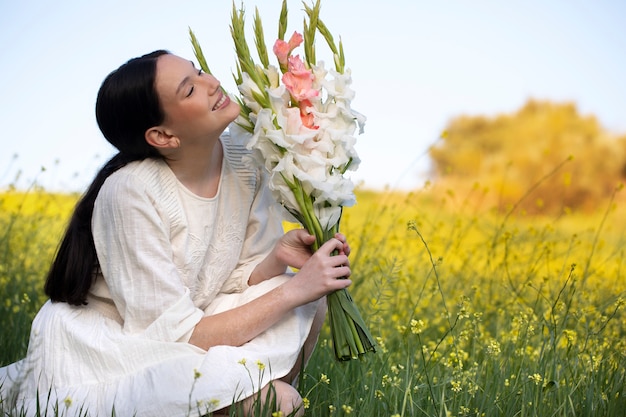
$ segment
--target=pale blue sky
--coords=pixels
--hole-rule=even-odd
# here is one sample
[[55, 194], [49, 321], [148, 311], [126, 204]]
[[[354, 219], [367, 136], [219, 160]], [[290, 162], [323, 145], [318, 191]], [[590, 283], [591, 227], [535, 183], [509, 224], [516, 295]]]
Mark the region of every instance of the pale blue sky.
[[[353, 178], [369, 187], [419, 188], [428, 177], [428, 158], [424, 155], [449, 120], [459, 114], [490, 115], [517, 110], [529, 98], [576, 102], [582, 114], [595, 114], [607, 130], [626, 134], [626, 2], [602, 0], [491, 0], [322, 0], [322, 18], [336, 36], [342, 37], [357, 96], [352, 106], [368, 117], [365, 134], [358, 136], [357, 149], [363, 162]], [[0, 5], [0, 142], [0, 189], [13, 182], [18, 171], [22, 171], [18, 185], [29, 186], [34, 180], [49, 189], [82, 190], [113, 151], [98, 131], [94, 115], [94, 102], [100, 83], [107, 74], [129, 58], [160, 48], [193, 59], [187, 30], [190, 26], [199, 38], [214, 73], [231, 93], [236, 90], [231, 76], [235, 60], [229, 29], [231, 0], [166, 1], [162, 0], [117, 0], [94, 2], [79, 0], [1, 0]], [[260, 9], [269, 44], [273, 43], [281, 0], [244, 0], [250, 27], [255, 5]], [[301, 1], [287, 0], [290, 11], [289, 33], [301, 29], [303, 16]], [[318, 58], [329, 57], [320, 44]]]

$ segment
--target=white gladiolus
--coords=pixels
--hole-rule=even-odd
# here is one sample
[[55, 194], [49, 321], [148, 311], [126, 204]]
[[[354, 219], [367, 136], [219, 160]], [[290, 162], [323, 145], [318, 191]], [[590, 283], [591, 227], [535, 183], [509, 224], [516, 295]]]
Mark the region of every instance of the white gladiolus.
[[270, 183], [270, 188], [272, 191], [273, 195], [276, 200], [291, 212], [298, 211], [299, 207], [297, 202], [293, 193], [287, 184], [281, 179], [275, 177], [280, 177], [279, 173], [276, 173], [271, 176], [272, 180]]
[[338, 223], [341, 217], [342, 211], [341, 206], [331, 206], [327, 207], [315, 206], [315, 213], [320, 222], [322, 228], [326, 229], [330, 229], [334, 225]]
[[[277, 67], [271, 65], [263, 69], [268, 83], [264, 91], [244, 72], [238, 87], [244, 104], [252, 110], [242, 125], [254, 127], [254, 134], [246, 146], [254, 151], [254, 159], [270, 173], [270, 186], [277, 200], [292, 212], [299, 212], [302, 208], [294, 194], [296, 184], [312, 201], [316, 216], [324, 230], [333, 227], [339, 220], [342, 206], [349, 206], [355, 203], [354, 186], [351, 180], [344, 175], [346, 170], [355, 171], [361, 162], [355, 149], [356, 139], [354, 135], [357, 130], [362, 133], [365, 117], [349, 107], [356, 93], [350, 88], [352, 81], [350, 69], [344, 69], [343, 74], [333, 69], [326, 69], [323, 60], [311, 66], [312, 88], [318, 92], [299, 107], [293, 101], [289, 91], [281, 80], [281, 74]], [[270, 108], [265, 108], [256, 101], [253, 93], [260, 97], [264, 95], [269, 99]], [[310, 112], [313, 116], [313, 129], [308, 120], [305, 127], [303, 112]]]
[[276, 88], [280, 86], [280, 76], [278, 68], [272, 65], [269, 65], [268, 67], [264, 69], [264, 71], [268, 78], [270, 83], [269, 88]]
[[341, 74], [334, 70], [329, 70], [329, 72], [333, 78], [321, 80], [322, 86], [326, 89], [329, 96], [333, 97], [337, 100], [341, 100], [352, 101], [355, 95], [354, 91], [348, 87], [352, 82], [350, 70], [347, 68], [345, 73]]
[[317, 65], [313, 65], [311, 68], [314, 78], [313, 83], [313, 87], [319, 91], [323, 91], [325, 93], [323, 84], [326, 80], [326, 75], [327, 77], [328, 72], [325, 68], [324, 61], [319, 61]]
[[251, 109], [253, 113], [257, 113], [263, 108], [253, 97], [252, 91], [259, 95], [263, 94], [257, 85], [250, 77], [247, 73], [242, 73], [242, 83], [237, 86], [241, 94], [244, 103]]

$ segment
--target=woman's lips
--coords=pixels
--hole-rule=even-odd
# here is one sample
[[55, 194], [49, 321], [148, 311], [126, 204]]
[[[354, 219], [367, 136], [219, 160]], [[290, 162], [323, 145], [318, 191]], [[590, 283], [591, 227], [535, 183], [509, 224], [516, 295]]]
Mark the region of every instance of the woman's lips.
[[217, 110], [226, 106], [230, 103], [230, 101], [229, 97], [225, 94], [224, 95], [223, 92], [221, 96], [212, 109], [213, 111]]

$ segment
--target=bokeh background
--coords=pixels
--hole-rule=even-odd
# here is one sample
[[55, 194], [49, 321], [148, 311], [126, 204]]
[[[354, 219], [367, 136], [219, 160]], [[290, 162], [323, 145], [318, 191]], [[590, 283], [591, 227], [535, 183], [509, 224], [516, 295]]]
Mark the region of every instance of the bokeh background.
[[[574, 104], [579, 115], [596, 117], [603, 130], [616, 136], [626, 132], [626, 25], [626, 3], [616, 0], [585, 1], [581, 0], [441, 1], [407, 0], [322, 0], [322, 19], [335, 35], [342, 37], [357, 96], [352, 106], [368, 117], [365, 134], [358, 137], [358, 150], [363, 162], [353, 179], [370, 188], [414, 189], [433, 177], [432, 161], [428, 151], [453, 119], [463, 115], [492, 117], [516, 112], [531, 99]], [[216, 75], [230, 92], [236, 91], [231, 77], [236, 63], [228, 26], [233, 4], [230, 0], [193, 0], [185, 1], [141, 0], [81, 1], [5, 0], [0, 3], [0, 144], [0, 188], [10, 184], [26, 187], [35, 181], [47, 189], [81, 191], [113, 151], [97, 130], [94, 114], [95, 95], [102, 80], [109, 72], [131, 57], [162, 48], [193, 59], [188, 32], [189, 27], [195, 32]], [[244, 2], [250, 28], [256, 5], [262, 17], [269, 44], [273, 43], [281, 0], [248, 1]], [[304, 15], [301, 1], [289, 0], [290, 19], [288, 32], [301, 29]], [[320, 43], [318, 58], [330, 61], [330, 56]]]

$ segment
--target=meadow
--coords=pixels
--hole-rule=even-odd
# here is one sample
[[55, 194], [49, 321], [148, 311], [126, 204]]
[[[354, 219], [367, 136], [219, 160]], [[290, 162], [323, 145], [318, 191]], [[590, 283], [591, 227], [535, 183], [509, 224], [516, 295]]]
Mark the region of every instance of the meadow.
[[[623, 416], [626, 405], [625, 247], [626, 205], [613, 198], [592, 214], [567, 211], [557, 216], [527, 215], [513, 206], [502, 212], [475, 204], [477, 190], [434, 194], [426, 187], [413, 193], [359, 190], [355, 207], [345, 209], [341, 230], [349, 237], [353, 251], [351, 261], [354, 282], [351, 292], [378, 343], [378, 352], [350, 362], [336, 362], [326, 326], [320, 338], [319, 344], [299, 383], [308, 416]], [[55, 194], [36, 189], [26, 192], [8, 190], [0, 194], [0, 367], [25, 355], [31, 319], [45, 300], [42, 289], [44, 276], [77, 195]], [[20, 416], [18, 412], [0, 401], [0, 416]]]

